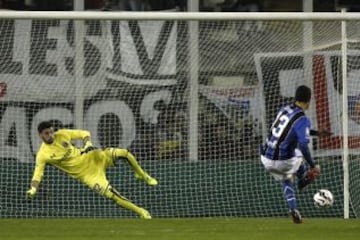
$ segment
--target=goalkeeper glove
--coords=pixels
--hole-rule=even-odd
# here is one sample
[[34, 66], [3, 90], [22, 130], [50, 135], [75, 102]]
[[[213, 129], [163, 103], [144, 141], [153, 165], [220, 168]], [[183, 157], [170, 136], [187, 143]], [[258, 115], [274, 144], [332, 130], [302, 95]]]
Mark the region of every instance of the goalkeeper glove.
[[26, 192], [27, 197], [30, 199], [34, 198], [36, 194], [37, 190], [38, 189], [34, 187], [30, 187], [32, 188], [30, 189]]
[[85, 154], [89, 152], [97, 149], [97, 147], [91, 146], [90, 146], [86, 148], [82, 151], [81, 150], [81, 154]]
[[97, 149], [96, 147], [92, 146], [92, 145], [91, 141], [87, 141], [81, 151], [81, 154], [84, 154], [96, 149]]

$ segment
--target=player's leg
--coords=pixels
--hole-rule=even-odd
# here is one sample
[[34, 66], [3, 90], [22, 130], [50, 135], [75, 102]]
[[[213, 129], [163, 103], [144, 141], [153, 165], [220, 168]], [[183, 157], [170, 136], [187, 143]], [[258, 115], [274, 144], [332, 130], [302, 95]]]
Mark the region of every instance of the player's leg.
[[295, 191], [293, 184], [293, 183], [289, 178], [288, 180], [284, 180], [282, 183], [282, 189], [288, 206], [290, 210], [294, 210], [297, 208], [297, 204], [296, 200]]
[[129, 164], [134, 171], [135, 173], [135, 177], [144, 181], [149, 185], [154, 186], [158, 184], [157, 180], [149, 175], [146, 171], [145, 172], [137, 161], [134, 155], [126, 149], [116, 148], [110, 148], [105, 150], [106, 151], [110, 151], [115, 161], [118, 159], [122, 159], [128, 164]]
[[300, 191], [304, 189], [308, 184], [308, 182], [306, 180], [306, 175], [307, 169], [305, 164], [303, 162], [299, 168], [296, 174], [298, 181], [298, 188]]
[[303, 164], [303, 159], [302, 155], [300, 151], [295, 151], [295, 155], [294, 157], [290, 159], [285, 161], [284, 164], [287, 165], [286, 177], [284, 178], [283, 183], [282, 185], [285, 199], [289, 208], [289, 212], [292, 217], [294, 223], [298, 224], [302, 223], [302, 218], [300, 213], [297, 208], [297, 203], [295, 191], [294, 184], [295, 175], [299, 174], [303, 171], [302, 162]]
[[302, 218], [299, 211], [297, 209], [297, 203], [294, 186], [293, 182], [291, 179], [287, 179], [282, 182], [282, 188], [289, 210], [289, 211], [292, 216], [294, 223], [302, 223]]
[[88, 186], [93, 190], [101, 195], [106, 197], [112, 200], [121, 207], [132, 211], [138, 214], [141, 218], [150, 219], [151, 219], [151, 216], [148, 211], [136, 205], [124, 197], [120, 194], [112, 187], [110, 185], [108, 181], [105, 176], [105, 172], [103, 171], [97, 171], [95, 170], [94, 174], [85, 176], [81, 181]]
[[301, 191], [307, 186], [315, 181], [316, 179], [319, 175], [319, 171], [316, 167], [308, 169], [306, 168], [305, 164], [302, 164], [298, 170], [297, 172], [298, 184], [298, 189]]
[[268, 169], [272, 171], [270, 171], [275, 178], [276, 175], [276, 179], [281, 181], [284, 197], [288, 206], [289, 212], [291, 215], [294, 223], [302, 223], [302, 218], [300, 213], [297, 209], [297, 201], [294, 186], [294, 177], [300, 166], [301, 166], [302, 158], [296, 156], [288, 160], [269, 160], [273, 162], [268, 163], [273, 165]]
[[147, 219], [151, 219], [151, 215], [150, 214], [147, 210], [136, 205], [129, 200], [123, 196], [117, 191], [112, 187], [109, 185], [104, 192], [103, 195], [111, 199], [120, 206], [127, 209], [132, 211], [136, 213], [141, 217], [139, 218]]
[[317, 177], [318, 177], [317, 170], [318, 169], [308, 169], [304, 161], [303, 160], [303, 156], [300, 150], [299, 149], [295, 149], [295, 157], [300, 158], [302, 159], [301, 164], [297, 170], [296, 172], [296, 176], [298, 181], [298, 189], [301, 191], [308, 185], [313, 182], [314, 182]]

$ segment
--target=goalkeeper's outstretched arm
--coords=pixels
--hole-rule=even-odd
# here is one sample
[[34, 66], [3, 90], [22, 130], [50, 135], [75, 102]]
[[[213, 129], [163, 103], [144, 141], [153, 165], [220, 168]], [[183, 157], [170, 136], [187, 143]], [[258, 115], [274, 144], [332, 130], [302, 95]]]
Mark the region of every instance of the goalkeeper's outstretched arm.
[[33, 175], [30, 188], [26, 193], [28, 198], [32, 198], [35, 196], [41, 180], [42, 178], [46, 163], [41, 158], [37, 158], [36, 163], [36, 164]]
[[32, 181], [31, 182], [31, 188], [25, 193], [27, 193], [27, 197], [29, 198], [33, 198], [36, 194], [38, 187], [40, 183], [39, 181], [34, 180]]

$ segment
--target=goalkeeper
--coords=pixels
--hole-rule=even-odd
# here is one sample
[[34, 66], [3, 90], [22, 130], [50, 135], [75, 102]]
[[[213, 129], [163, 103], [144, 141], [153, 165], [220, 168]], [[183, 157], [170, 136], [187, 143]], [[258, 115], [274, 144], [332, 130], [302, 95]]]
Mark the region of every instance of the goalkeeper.
[[[138, 214], [141, 218], [147, 219], [151, 219], [151, 216], [147, 210], [137, 206], [121, 195], [109, 184], [105, 173], [107, 168], [115, 165], [119, 159], [124, 159], [132, 168], [135, 172], [135, 177], [144, 181], [150, 186], [154, 186], [158, 184], [156, 179], [151, 177], [141, 168], [136, 159], [127, 149], [115, 148], [96, 149], [92, 144], [90, 140], [90, 132], [83, 130], [79, 130], [61, 129], [55, 132], [51, 123], [46, 121], [39, 124], [38, 129], [39, 136], [43, 141], [36, 156], [36, 164], [31, 183], [31, 188], [27, 191], [27, 195], [30, 199], [34, 197], [41, 181], [46, 164], [52, 165], [63, 171], [72, 177], [79, 180], [90, 188], [102, 195], [112, 200], [120, 206], [133, 211]], [[70, 143], [74, 140], [82, 140], [84, 144], [82, 148], [77, 148]]]
[[[301, 190], [316, 179], [320, 173], [320, 167], [314, 161], [310, 153], [308, 146], [310, 135], [323, 136], [329, 136], [331, 133], [327, 131], [320, 131], [310, 130], [310, 121], [304, 112], [309, 108], [311, 96], [311, 89], [304, 85], [297, 87], [295, 95], [295, 102], [281, 108], [271, 127], [265, 144], [261, 146], [261, 161], [267, 171], [278, 181], [282, 181], [282, 189], [291, 215], [293, 219], [294, 223], [302, 223], [302, 218], [300, 213], [297, 209], [297, 205], [294, 186], [293, 185], [295, 175], [298, 180], [298, 189]], [[303, 160], [306, 160], [307, 166]], [[308, 170], [307, 165], [310, 167]]]

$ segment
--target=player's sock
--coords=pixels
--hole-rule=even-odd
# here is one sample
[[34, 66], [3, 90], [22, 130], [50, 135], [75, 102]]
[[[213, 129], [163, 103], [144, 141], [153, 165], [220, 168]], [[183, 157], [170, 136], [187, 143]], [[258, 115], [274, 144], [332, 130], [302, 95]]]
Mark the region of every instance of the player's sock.
[[287, 180], [283, 181], [282, 187], [285, 198], [287, 202], [287, 204], [290, 210], [292, 211], [296, 209], [297, 205], [293, 184], [290, 180]]
[[149, 219], [151, 219], [151, 216], [149, 212], [143, 208], [139, 207], [126, 198], [124, 197], [114, 189], [111, 187], [109, 187], [105, 192], [105, 194], [104, 195], [110, 198], [115, 201], [118, 205], [122, 207], [132, 211], [138, 214], [140, 218]]
[[289, 209], [289, 211], [292, 217], [293, 221], [293, 222], [297, 224], [302, 223], [302, 218], [300, 212], [296, 209], [297, 205], [296, 199], [295, 192], [292, 181], [288, 180], [287, 180], [285, 181], [284, 181], [282, 186], [283, 188], [284, 195], [286, 199]]
[[298, 179], [301, 179], [305, 177], [306, 175], [307, 169], [305, 165], [306, 164], [301, 164], [299, 168], [296, 173]]
[[145, 181], [148, 185], [153, 186], [154, 186], [158, 185], [158, 181], [154, 178], [149, 175], [144, 171], [143, 175], [139, 175], [138, 173], [135, 173], [135, 177], [138, 179]]
[[296, 174], [297, 175], [298, 183], [298, 188], [300, 191], [304, 189], [304, 187], [308, 185], [307, 181], [306, 180], [306, 175], [307, 169], [305, 165], [306, 164], [301, 164]]

